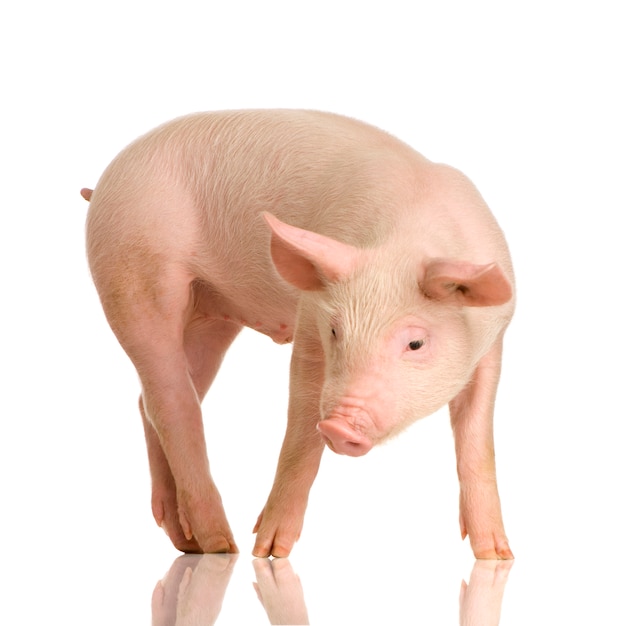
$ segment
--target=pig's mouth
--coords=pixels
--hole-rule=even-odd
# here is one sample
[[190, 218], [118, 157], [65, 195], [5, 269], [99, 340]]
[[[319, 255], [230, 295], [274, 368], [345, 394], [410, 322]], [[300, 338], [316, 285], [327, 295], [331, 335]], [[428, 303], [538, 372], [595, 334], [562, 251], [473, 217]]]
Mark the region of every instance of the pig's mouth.
[[339, 417], [331, 417], [320, 421], [317, 425], [317, 429], [326, 445], [337, 454], [342, 454], [355, 457], [365, 455], [372, 447], [372, 443], [367, 436], [359, 432], [343, 418]]

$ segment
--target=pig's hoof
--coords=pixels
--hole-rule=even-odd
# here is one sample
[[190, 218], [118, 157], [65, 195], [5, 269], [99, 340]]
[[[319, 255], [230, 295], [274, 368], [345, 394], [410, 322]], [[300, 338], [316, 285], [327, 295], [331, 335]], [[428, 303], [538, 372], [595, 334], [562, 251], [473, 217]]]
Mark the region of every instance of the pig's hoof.
[[270, 494], [268, 501], [258, 518], [253, 530], [257, 535], [252, 554], [256, 557], [263, 558], [271, 556], [278, 557], [288, 557], [295, 543], [299, 540], [303, 525], [304, 515], [306, 508], [306, 498], [299, 494], [292, 494], [281, 501], [275, 498]]
[[191, 540], [183, 539], [183, 541], [172, 542], [176, 549], [184, 553], [191, 554], [202, 554], [203, 552], [197, 542], [193, 539]]
[[288, 557], [293, 546], [293, 543], [289, 545], [275, 542], [270, 543], [256, 542], [252, 555], [258, 558], [266, 558], [271, 556], [279, 558], [284, 558]]
[[488, 542], [477, 542], [472, 544], [475, 559], [505, 560], [515, 559], [506, 539], [499, 539], [495, 538]]
[[253, 530], [257, 535], [255, 544], [252, 554], [258, 558], [264, 558], [272, 556], [280, 558], [288, 557], [295, 543], [299, 537], [299, 531], [292, 535], [289, 530], [286, 535], [279, 527], [269, 532], [262, 528], [263, 514], [262, 512]]
[[186, 553], [201, 553], [210, 554], [229, 553], [234, 554], [238, 553], [238, 549], [233, 539], [229, 539], [222, 535], [218, 535], [204, 540], [200, 543], [194, 536], [187, 538], [179, 527], [172, 536], [165, 527], [163, 528], [175, 547], [180, 551]]
[[206, 541], [201, 542], [204, 553], [216, 554], [223, 553], [237, 554], [239, 551], [232, 537], [230, 539], [220, 534], [219, 536], [213, 537]]
[[168, 525], [165, 521], [160, 525], [174, 546], [178, 550], [185, 553], [202, 553], [202, 550], [194, 537], [187, 539], [184, 534], [180, 525], [176, 523]]

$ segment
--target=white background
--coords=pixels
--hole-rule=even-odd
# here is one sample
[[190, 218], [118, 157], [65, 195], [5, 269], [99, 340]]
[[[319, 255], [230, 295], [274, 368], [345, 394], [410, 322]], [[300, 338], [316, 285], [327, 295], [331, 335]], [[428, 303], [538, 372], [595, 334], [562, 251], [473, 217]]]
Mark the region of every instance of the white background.
[[[163, 624], [151, 610], [151, 592], [179, 555], [150, 517], [148, 466], [136, 404], [138, 387], [134, 371], [107, 326], [88, 273], [82, 237], [87, 206], [77, 191], [95, 184], [105, 166], [125, 144], [160, 122], [191, 111], [229, 108], [292, 107], [324, 109], [357, 117], [393, 132], [430, 158], [460, 167], [477, 184], [508, 236], [518, 277], [518, 311], [507, 336], [496, 422], [498, 470], [506, 527], [516, 558], [503, 595], [501, 624], [624, 624], [625, 538], [624, 359], [625, 60], [623, 9], [618, 1], [400, 2], [183, 0], [171, 1], [6, 2], [0, 12], [0, 149], [1, 395], [0, 440], [0, 624]], [[311, 624], [399, 623], [454, 624], [459, 622], [459, 588], [474, 566], [468, 543], [459, 540], [453, 444], [445, 410], [415, 425], [399, 439], [359, 460], [326, 454], [310, 500], [303, 536], [289, 561], [301, 581]], [[241, 553], [226, 591], [218, 624], [269, 623], [253, 589], [252, 527], [270, 489], [285, 422], [289, 349], [248, 331], [236, 341], [204, 406], [210, 458]]]

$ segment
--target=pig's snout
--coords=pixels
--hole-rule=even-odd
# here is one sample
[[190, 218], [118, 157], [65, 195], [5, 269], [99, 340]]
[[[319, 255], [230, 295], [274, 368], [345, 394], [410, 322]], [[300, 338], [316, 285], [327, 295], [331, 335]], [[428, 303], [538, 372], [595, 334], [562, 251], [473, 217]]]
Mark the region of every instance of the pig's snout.
[[361, 456], [367, 453], [372, 448], [372, 444], [368, 437], [360, 433], [344, 420], [336, 417], [332, 417], [318, 422], [317, 428], [326, 444], [336, 453], [351, 456]]

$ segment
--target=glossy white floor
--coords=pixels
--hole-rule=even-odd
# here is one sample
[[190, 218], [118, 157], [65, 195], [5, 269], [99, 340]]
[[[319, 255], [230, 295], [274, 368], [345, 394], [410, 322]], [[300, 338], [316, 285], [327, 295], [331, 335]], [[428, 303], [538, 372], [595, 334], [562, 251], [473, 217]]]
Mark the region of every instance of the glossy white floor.
[[[293, 3], [211, 3], [187, 1], [170, 10], [144, 2], [110, 2], [102, 10], [63, 0], [32, 5], [14, 3], [0, 21], [2, 58], [15, 60], [4, 74], [0, 149], [5, 170], [0, 195], [2, 417], [0, 421], [0, 622], [17, 626], [37, 624], [256, 624], [300, 622], [315, 624], [498, 624], [504, 625], [625, 624], [624, 401], [623, 246], [625, 99], [622, 84], [625, 44], [615, 3], [530, 2], [517, 12], [497, 2], [385, 2], [383, 11], [316, 1], [314, 10], [295, 11]], [[496, 421], [498, 472], [506, 526], [516, 560], [511, 563], [476, 563], [458, 531], [453, 445], [445, 410], [415, 425], [400, 438], [358, 460], [326, 454], [311, 496], [303, 536], [288, 560], [253, 560], [251, 528], [268, 494], [284, 430], [289, 350], [249, 331], [236, 341], [205, 404], [209, 455], [241, 553], [237, 558], [180, 556], [152, 521], [146, 456], [136, 407], [137, 385], [134, 371], [108, 329], [88, 275], [83, 248], [84, 204], [77, 190], [93, 183], [122, 145], [159, 122], [191, 110], [283, 106], [328, 109], [362, 118], [396, 133], [431, 158], [455, 164], [475, 180], [509, 238], [517, 272], [519, 306], [507, 337]]]
[[[519, 323], [509, 346], [510, 363], [502, 384], [497, 437], [500, 482], [507, 529], [517, 559], [512, 563], [474, 562], [467, 543], [461, 543], [456, 522], [456, 488], [452, 442], [445, 414], [438, 414], [417, 424], [401, 438], [359, 460], [326, 454], [311, 498], [303, 536], [289, 560], [253, 560], [251, 529], [269, 488], [281, 437], [286, 360], [269, 341], [250, 332], [237, 344], [207, 405], [210, 457], [241, 552], [237, 558], [180, 556], [152, 521], [149, 511], [149, 486], [141, 433], [134, 411], [133, 374], [111, 344], [81, 335], [72, 380], [55, 374], [55, 386], [46, 383], [29, 392], [32, 413], [24, 410], [4, 440], [3, 609], [15, 624], [31, 624], [54, 615], [66, 623], [197, 624], [307, 623], [322, 624], [401, 623], [456, 624], [496, 624], [506, 625], [572, 623], [619, 623], [625, 614], [623, 604], [624, 515], [620, 487], [624, 466], [618, 430], [606, 404], [587, 416], [589, 398], [571, 363], [561, 361], [562, 372], [555, 378], [551, 358], [524, 369], [514, 355], [526, 352]], [[100, 354], [100, 380], [76, 382], [80, 367], [87, 368], [88, 355]]]

